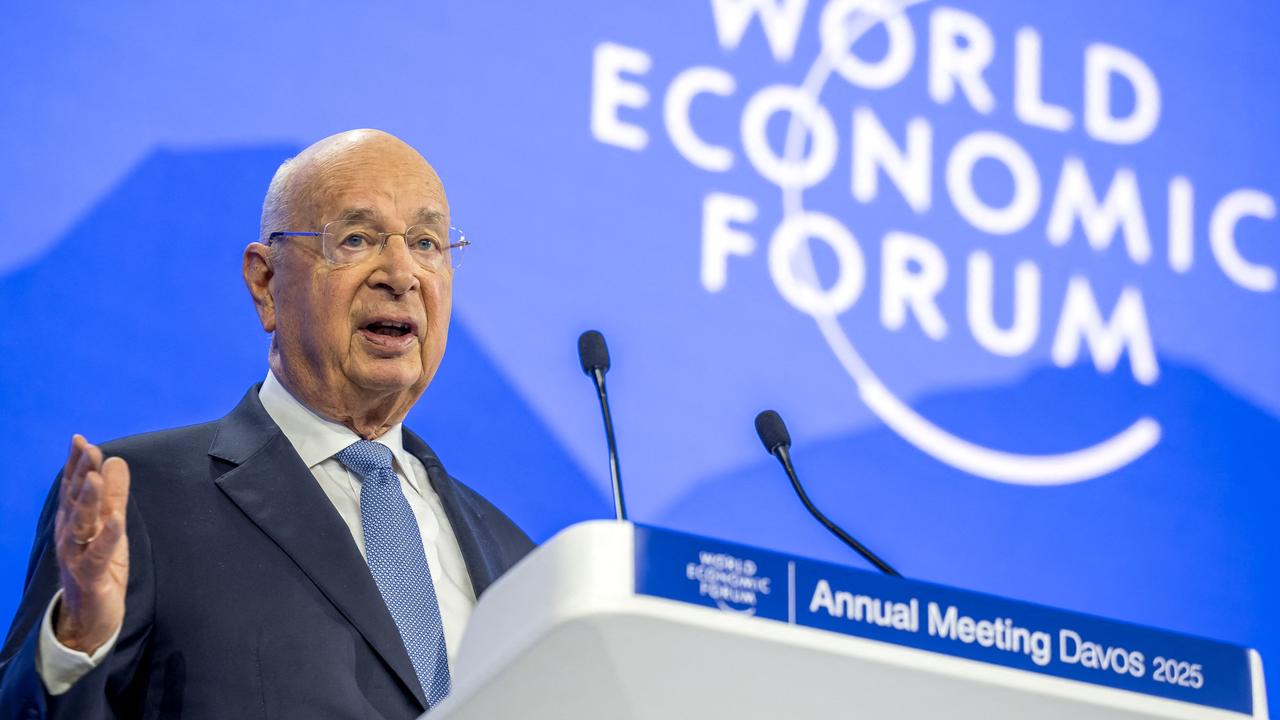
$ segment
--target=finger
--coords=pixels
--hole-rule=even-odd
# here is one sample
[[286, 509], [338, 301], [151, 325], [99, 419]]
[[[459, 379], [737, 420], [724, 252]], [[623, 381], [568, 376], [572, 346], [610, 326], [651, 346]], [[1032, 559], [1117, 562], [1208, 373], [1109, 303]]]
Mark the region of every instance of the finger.
[[74, 500], [69, 517], [70, 522], [68, 529], [71, 540], [81, 544], [93, 537], [97, 531], [101, 507], [100, 509], [101, 490], [103, 479], [100, 473], [93, 471], [86, 474], [80, 493]]
[[74, 509], [78, 499], [83, 492], [84, 485], [90, 461], [87, 452], [88, 443], [85, 442], [78, 447], [77, 457], [69, 475], [63, 478], [66, 484], [66, 494], [65, 501], [60, 506], [60, 514], [63, 526], [69, 523], [71, 513]]
[[121, 457], [111, 457], [104, 461], [102, 467], [102, 475], [104, 479], [103, 496], [103, 511], [108, 516], [117, 516], [122, 519], [125, 517], [130, 485], [130, 473], [127, 463]]
[[85, 468], [85, 475], [89, 472], [96, 472], [100, 473], [103, 460], [103, 453], [99, 447], [86, 441], [84, 451], [82, 455], [82, 462], [80, 466]]
[[[87, 473], [98, 470], [98, 463], [95, 463], [95, 457], [93, 451], [97, 449], [86, 441], [72, 472], [72, 482], [69, 491], [72, 500], [79, 496]], [[100, 459], [100, 450], [98, 455]]]
[[86, 441], [84, 454], [90, 463], [90, 469], [96, 471], [100, 471], [104, 457], [101, 449], [97, 446]]
[[60, 506], [67, 504], [70, 498], [70, 492], [74, 474], [74, 470], [78, 463], [84, 446], [87, 442], [81, 434], [75, 434], [72, 438], [67, 459], [62, 470], [60, 488]]

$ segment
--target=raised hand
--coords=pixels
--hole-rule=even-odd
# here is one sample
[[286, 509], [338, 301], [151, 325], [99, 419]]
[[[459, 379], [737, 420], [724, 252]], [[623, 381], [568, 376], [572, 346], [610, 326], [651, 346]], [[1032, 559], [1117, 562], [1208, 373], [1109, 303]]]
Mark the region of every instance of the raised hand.
[[90, 654], [106, 642], [123, 623], [129, 566], [126, 514], [130, 479], [129, 470], [123, 458], [114, 457], [104, 460], [101, 450], [79, 435], [75, 434], [62, 475], [54, 535], [63, 597], [54, 619], [54, 634], [64, 646]]

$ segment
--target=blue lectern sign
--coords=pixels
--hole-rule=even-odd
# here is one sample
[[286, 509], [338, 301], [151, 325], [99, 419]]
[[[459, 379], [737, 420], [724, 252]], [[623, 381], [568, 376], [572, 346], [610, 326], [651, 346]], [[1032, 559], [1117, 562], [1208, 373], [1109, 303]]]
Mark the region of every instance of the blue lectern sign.
[[1248, 650], [1227, 644], [939, 585], [889, 577], [840, 566], [695, 536], [636, 526], [636, 592], [715, 608], [725, 611], [886, 642], [962, 658], [1245, 713], [1253, 713]]

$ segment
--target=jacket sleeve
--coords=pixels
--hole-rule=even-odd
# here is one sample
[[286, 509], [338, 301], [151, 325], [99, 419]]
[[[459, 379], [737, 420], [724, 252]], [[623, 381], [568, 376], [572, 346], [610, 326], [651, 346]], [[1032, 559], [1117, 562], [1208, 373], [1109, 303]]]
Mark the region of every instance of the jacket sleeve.
[[52, 599], [60, 588], [59, 573], [53, 537], [60, 476], [55, 481], [39, 518], [27, 572], [23, 595], [0, 654], [0, 720], [38, 720], [107, 720], [137, 716], [140, 712], [146, 678], [140, 668], [146, 655], [154, 613], [154, 583], [150, 544], [141, 515], [131, 497], [128, 507], [126, 526], [129, 545], [130, 565], [124, 622], [115, 645], [99, 665], [82, 677], [64, 693], [54, 696], [48, 693], [38, 672], [36, 661], [42, 621]]

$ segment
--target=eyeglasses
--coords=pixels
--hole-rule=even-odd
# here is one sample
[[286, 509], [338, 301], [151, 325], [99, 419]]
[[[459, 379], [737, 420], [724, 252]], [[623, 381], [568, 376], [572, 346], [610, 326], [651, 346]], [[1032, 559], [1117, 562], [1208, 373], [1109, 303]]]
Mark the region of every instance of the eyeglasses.
[[403, 232], [381, 232], [367, 222], [359, 221], [337, 220], [325, 224], [320, 232], [276, 231], [268, 234], [267, 245], [279, 238], [292, 237], [321, 237], [322, 254], [331, 263], [337, 265], [354, 265], [381, 254], [391, 236], [402, 236], [410, 254], [421, 267], [430, 271], [460, 268], [463, 252], [471, 243], [458, 228], [441, 224], [427, 223], [411, 226]]

